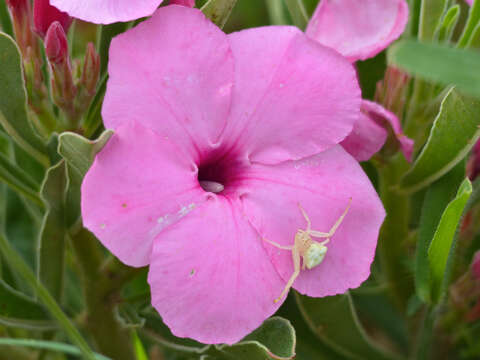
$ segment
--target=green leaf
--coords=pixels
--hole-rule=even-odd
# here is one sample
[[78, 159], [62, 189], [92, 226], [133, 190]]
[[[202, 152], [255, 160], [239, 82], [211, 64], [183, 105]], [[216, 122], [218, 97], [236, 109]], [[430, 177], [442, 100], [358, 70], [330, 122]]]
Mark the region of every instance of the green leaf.
[[39, 189], [39, 185], [27, 173], [11, 161], [4, 155], [0, 151], [0, 180], [4, 182], [17, 192], [23, 195], [37, 204], [42, 206], [42, 202], [38, 194]]
[[222, 29], [225, 25], [237, 1], [238, 0], [209, 0], [201, 9], [204, 14], [208, 18], [214, 23]]
[[460, 89], [474, 96], [480, 97], [480, 54], [478, 51], [452, 48], [444, 45], [419, 43], [413, 40], [403, 40], [390, 47], [388, 51], [388, 62], [410, 73], [430, 81], [445, 85], [455, 85]]
[[9, 13], [8, 10], [6, 1], [2, 1], [1, 3], [0, 1], [0, 30], [7, 34], [11, 36], [13, 36], [13, 31]]
[[96, 140], [89, 140], [77, 134], [69, 132], [64, 133], [59, 136], [59, 145], [58, 152], [74, 170], [78, 172], [81, 176], [83, 178], [92, 164], [96, 154], [103, 148], [113, 134], [113, 131], [107, 130]]
[[373, 343], [368, 337], [360, 323], [350, 295], [351, 294], [347, 293], [342, 295], [331, 296], [320, 298], [313, 298], [296, 294], [298, 304], [304, 318], [309, 325], [311, 329], [321, 340], [334, 349], [340, 354], [351, 359], [366, 359], [370, 360], [381, 359], [383, 360], [396, 358], [393, 354], [389, 354], [384, 350]]
[[309, 19], [304, 5], [302, 0], [285, 0], [288, 9], [290, 14], [293, 21], [293, 24], [302, 30], [304, 30], [306, 27]]
[[204, 353], [207, 359], [242, 360], [246, 359], [253, 360], [278, 359], [293, 359], [295, 356], [295, 332], [289, 321], [279, 317], [272, 317], [264, 322], [261, 327], [253, 332], [240, 342], [231, 346], [227, 345], [221, 345], [209, 347]]
[[450, 41], [453, 34], [454, 29], [458, 22], [460, 14], [460, 7], [457, 3], [457, 5], [451, 7], [447, 12], [443, 20], [439, 25], [440, 25], [435, 32], [437, 35], [439, 41], [442, 42], [446, 41]]
[[[57, 342], [40, 340], [26, 339], [0, 338], [0, 345], [9, 346], [23, 347], [27, 347], [37, 349], [41, 349], [59, 352], [71, 355], [80, 356], [83, 354], [78, 348], [71, 345]], [[95, 360], [112, 360], [100, 354], [94, 353], [92, 359]]]
[[467, 46], [470, 41], [473, 34], [476, 28], [480, 23], [480, 1], [475, 0], [470, 8], [469, 16], [463, 32], [458, 43], [458, 47], [463, 47]]
[[480, 112], [480, 101], [475, 100], [462, 95], [452, 88], [450, 89], [442, 102], [439, 113], [435, 120], [426, 144], [410, 170], [405, 175], [401, 181], [400, 186], [401, 190], [407, 192], [414, 192], [428, 185], [438, 179], [450, 170], [464, 158], [468, 153], [480, 136], [480, 118], [478, 115]]
[[145, 349], [141, 341], [137, 335], [136, 332], [133, 332], [133, 338], [136, 360], [148, 360], [148, 357], [145, 351]]
[[428, 249], [432, 240], [443, 213], [448, 204], [455, 196], [457, 190], [465, 176], [465, 167], [463, 161], [437, 181], [432, 184], [428, 189], [424, 199], [418, 231], [418, 237], [416, 253], [415, 282], [417, 296], [424, 302], [428, 303], [431, 301], [430, 296], [431, 292], [430, 287], [430, 267], [428, 257]]
[[480, 22], [474, 30], [468, 44], [467, 43], [467, 48], [478, 49], [480, 49]]
[[48, 170], [41, 191], [41, 196], [45, 203], [47, 211], [44, 216], [40, 233], [38, 244], [38, 278], [57, 301], [61, 301], [64, 286], [65, 264], [65, 246], [67, 239], [67, 230], [65, 224], [65, 200], [67, 188], [66, 167], [63, 160]]
[[294, 358], [296, 341], [295, 336], [295, 331], [289, 321], [280, 317], [273, 317], [267, 320], [257, 329], [247, 336], [237, 344], [231, 345], [206, 346], [189, 339], [176, 338], [153, 311], [148, 311], [141, 312], [146, 319], [145, 328], [138, 330], [151, 339], [174, 351], [189, 354], [203, 355], [201, 359], [250, 360], [263, 360], [270, 359], [285, 360]]
[[34, 330], [46, 330], [56, 328], [56, 324], [51, 320], [48, 314], [43, 307], [26, 296], [12, 288], [2, 280], [0, 278], [0, 323], [8, 326], [19, 327]]
[[418, 36], [420, 40], [431, 40], [434, 38], [435, 32], [441, 21], [446, 10], [447, 10], [448, 0], [422, 0], [420, 13], [420, 17], [419, 32]]
[[431, 297], [434, 303], [438, 303], [445, 292], [446, 285], [449, 279], [449, 268], [447, 262], [453, 256], [455, 244], [454, 239], [462, 214], [469, 198], [472, 193], [472, 185], [467, 177], [460, 186], [455, 199], [450, 202], [443, 213], [438, 226], [428, 250], [428, 256], [431, 272], [431, 285], [432, 293]]
[[21, 56], [18, 48], [13, 39], [4, 33], [0, 33], [0, 62], [1, 66], [0, 71], [0, 123], [8, 134], [26, 151], [42, 164], [47, 165], [49, 160], [45, 154], [46, 150], [43, 143], [34, 131], [28, 118], [26, 104], [26, 92], [21, 61]]
[[55, 318], [74, 344], [77, 345], [84, 357], [89, 360], [95, 360], [95, 357], [89, 346], [78, 331], [53, 298], [45, 287], [40, 283], [32, 270], [28, 266], [17, 252], [12, 248], [10, 244], [0, 232], [0, 252], [3, 256], [3, 257], [18, 274], [21, 275], [28, 284], [36, 293], [39, 299], [45, 306], [54, 318]]
[[97, 140], [89, 140], [77, 134], [68, 132], [64, 133], [59, 136], [59, 140], [58, 153], [66, 160], [67, 168], [68, 190], [66, 197], [66, 223], [68, 228], [78, 225], [80, 221], [80, 189], [82, 181], [86, 173], [92, 164], [96, 154], [103, 148], [113, 134], [113, 131], [107, 130], [101, 134]]

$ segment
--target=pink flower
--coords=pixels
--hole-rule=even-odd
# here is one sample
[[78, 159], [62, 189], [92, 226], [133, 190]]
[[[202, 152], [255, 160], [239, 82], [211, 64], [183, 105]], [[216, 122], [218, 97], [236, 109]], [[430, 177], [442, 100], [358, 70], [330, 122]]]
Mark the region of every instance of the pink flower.
[[99, 24], [108, 24], [116, 22], [123, 22], [149, 16], [156, 10], [163, 0], [78, 0], [51, 0], [51, 4], [62, 11], [66, 12], [71, 16], [82, 20]]
[[338, 294], [360, 285], [369, 275], [384, 210], [376, 193], [360, 166], [338, 143], [346, 137], [360, 116], [361, 98], [354, 67], [339, 54], [312, 41], [295, 27], [262, 27], [226, 35], [195, 9], [172, 5], [158, 10], [152, 18], [114, 39], [110, 48], [109, 80], [102, 114], [107, 128], [115, 129], [115, 135], [97, 156], [82, 185], [82, 211], [84, 223], [114, 255], [130, 266], [150, 266], [149, 278], [153, 305], [176, 336], [193, 338], [204, 343], [234, 343], [256, 328], [281, 305], [275, 302], [294, 271], [291, 251], [280, 250], [263, 239], [292, 246], [297, 230], [308, 227], [299, 207], [299, 203], [311, 219], [313, 229], [327, 232], [352, 201], [349, 211], [330, 242], [323, 262], [311, 270], [302, 270], [293, 287], [301, 293], [317, 297]]
[[50, 0], [34, 0], [34, 22], [35, 32], [44, 38], [50, 26], [54, 21], [58, 21], [62, 26], [66, 34], [72, 22], [72, 18], [66, 13], [60, 11], [56, 8], [50, 5]]
[[[408, 18], [408, 6], [405, 0], [321, 0], [306, 30], [306, 34], [323, 45], [333, 48], [343, 55], [350, 61], [364, 60], [375, 56], [401, 35], [405, 28]], [[405, 157], [410, 161], [413, 149], [413, 142], [402, 133], [399, 120], [394, 114], [374, 104], [367, 102], [363, 104], [364, 114], [356, 124], [352, 133], [345, 141], [343, 145], [357, 160], [364, 161], [380, 150], [387, 138], [387, 132], [385, 128], [391, 128], [396, 136]]]
[[469, 5], [473, 5], [473, 0], [465, 0]]

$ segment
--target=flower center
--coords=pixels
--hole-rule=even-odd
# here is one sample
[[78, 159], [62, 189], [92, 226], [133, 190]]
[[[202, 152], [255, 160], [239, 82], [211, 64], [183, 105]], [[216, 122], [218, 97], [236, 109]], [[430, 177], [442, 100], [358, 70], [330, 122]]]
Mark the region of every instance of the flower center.
[[233, 190], [232, 186], [242, 168], [241, 161], [235, 156], [227, 154], [213, 154], [202, 161], [201, 160], [198, 169], [198, 180], [200, 185], [205, 191], [224, 195]]

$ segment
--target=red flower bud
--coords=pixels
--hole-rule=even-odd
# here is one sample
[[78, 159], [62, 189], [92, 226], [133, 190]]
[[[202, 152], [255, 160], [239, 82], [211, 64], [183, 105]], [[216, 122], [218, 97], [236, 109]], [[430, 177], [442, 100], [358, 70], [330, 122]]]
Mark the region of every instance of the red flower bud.
[[45, 41], [45, 48], [47, 57], [50, 62], [54, 64], [59, 64], [63, 62], [68, 59], [68, 44], [65, 32], [60, 22], [56, 21], [51, 24], [46, 34]]
[[66, 13], [60, 11], [56, 8], [50, 4], [50, 0], [34, 0], [34, 29], [37, 34], [43, 38], [44, 38], [50, 26], [53, 22], [58, 21], [62, 26], [65, 33], [67, 33], [73, 19]]

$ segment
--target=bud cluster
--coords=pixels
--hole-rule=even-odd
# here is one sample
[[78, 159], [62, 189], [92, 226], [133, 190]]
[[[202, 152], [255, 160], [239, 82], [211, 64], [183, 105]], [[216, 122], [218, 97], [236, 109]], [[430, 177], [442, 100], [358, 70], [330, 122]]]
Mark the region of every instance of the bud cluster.
[[[67, 34], [73, 19], [67, 14], [50, 5], [50, 0], [34, 0], [33, 13], [31, 8], [29, 0], [7, 0], [13, 22], [16, 39], [22, 53], [26, 84], [30, 106], [37, 117], [33, 120], [38, 131], [46, 137], [54, 130], [78, 129], [80, 118], [95, 94], [100, 72], [100, 59], [93, 45], [88, 43], [82, 70], [72, 69]], [[54, 104], [62, 110], [65, 120], [61, 123], [57, 123], [51, 103], [48, 98], [48, 94], [42, 69], [43, 62], [39, 44], [39, 38], [43, 40], [45, 48], [45, 54], [49, 64], [51, 87], [51, 96]]]

